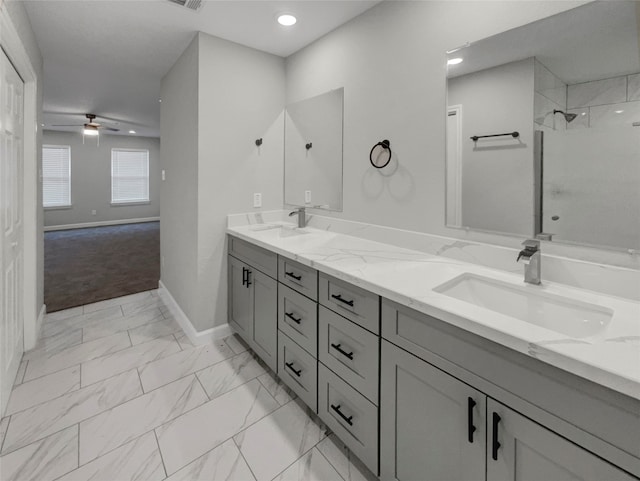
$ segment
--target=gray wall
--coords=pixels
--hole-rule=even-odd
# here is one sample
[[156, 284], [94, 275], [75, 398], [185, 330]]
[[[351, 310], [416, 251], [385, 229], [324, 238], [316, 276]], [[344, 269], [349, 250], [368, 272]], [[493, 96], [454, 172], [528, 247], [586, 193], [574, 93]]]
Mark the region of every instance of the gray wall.
[[166, 174], [166, 179], [161, 186], [161, 280], [189, 318], [193, 319], [196, 311], [195, 300], [197, 293], [197, 248], [198, 216], [197, 193], [198, 163], [198, 42], [196, 37], [163, 79], [161, 89], [161, 165]]
[[[253, 193], [262, 193], [262, 210], [280, 209], [283, 204], [283, 153], [285, 81], [284, 59], [201, 33], [199, 56], [199, 125], [198, 228], [198, 312], [193, 320], [199, 330], [227, 323], [227, 279], [225, 234], [227, 214], [253, 211]], [[258, 148], [255, 144], [256, 138], [263, 138], [263, 144]]]
[[[448, 84], [448, 106], [460, 105], [462, 122], [461, 142], [462, 170], [462, 191], [461, 200], [462, 226], [491, 231], [531, 236], [534, 232], [533, 108], [534, 104], [534, 59], [531, 58], [449, 79]], [[507, 132], [517, 131], [521, 134], [517, 140], [507, 137], [480, 140], [476, 143], [470, 140], [470, 136]]]
[[[253, 211], [253, 193], [262, 193], [263, 210], [280, 209], [283, 204], [283, 115], [285, 88], [284, 59], [201, 33], [163, 80], [162, 89], [161, 135], [162, 141], [161, 155], [163, 168], [167, 169], [167, 179], [162, 188], [161, 229], [163, 266], [162, 281], [198, 330], [204, 330], [227, 322], [226, 240], [225, 235], [227, 214]], [[260, 149], [254, 143], [256, 138], [264, 138]]]
[[[393, 1], [382, 3], [295, 54], [287, 58], [287, 104], [313, 96], [331, 89], [344, 86], [344, 208], [342, 213], [329, 214], [346, 219], [454, 237], [467, 236], [463, 230], [445, 228], [445, 83], [445, 51], [571, 8], [586, 2], [520, 1], [489, 2], [445, 1]], [[382, 139], [389, 139], [400, 166], [394, 175], [386, 178], [369, 166], [368, 155], [371, 146]]]
[[[85, 144], [82, 143], [82, 135], [78, 132], [62, 132], [46, 130], [43, 135], [43, 144], [64, 145], [70, 146], [71, 164], [71, 195], [72, 207], [65, 209], [46, 209], [44, 218], [45, 226], [53, 226], [154, 217], [158, 217], [160, 212], [160, 140], [156, 138], [101, 134], [99, 147], [95, 138], [85, 138]], [[149, 149], [150, 203], [142, 205], [131, 205], [111, 206], [111, 152], [113, 148]], [[92, 215], [91, 210], [96, 210], [96, 215]]]

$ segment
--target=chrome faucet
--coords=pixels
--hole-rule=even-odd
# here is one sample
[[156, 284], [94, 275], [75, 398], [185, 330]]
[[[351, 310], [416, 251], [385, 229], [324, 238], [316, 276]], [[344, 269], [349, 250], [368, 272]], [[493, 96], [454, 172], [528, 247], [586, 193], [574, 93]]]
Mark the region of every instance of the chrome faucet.
[[541, 282], [541, 262], [540, 241], [535, 239], [527, 239], [522, 244], [525, 248], [520, 251], [517, 258], [517, 262], [522, 261], [525, 265], [525, 282], [530, 284], [539, 285]]
[[290, 217], [297, 214], [298, 216], [298, 227], [303, 229], [306, 225], [306, 212], [305, 207], [298, 207], [293, 211], [289, 213]]

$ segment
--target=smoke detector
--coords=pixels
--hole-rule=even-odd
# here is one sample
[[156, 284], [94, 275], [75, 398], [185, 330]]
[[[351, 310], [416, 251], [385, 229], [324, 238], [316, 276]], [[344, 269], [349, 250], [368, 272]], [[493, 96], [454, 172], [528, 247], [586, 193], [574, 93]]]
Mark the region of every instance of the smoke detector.
[[202, 6], [204, 1], [200, 0], [167, 0], [170, 2], [189, 9], [194, 11], [198, 11]]

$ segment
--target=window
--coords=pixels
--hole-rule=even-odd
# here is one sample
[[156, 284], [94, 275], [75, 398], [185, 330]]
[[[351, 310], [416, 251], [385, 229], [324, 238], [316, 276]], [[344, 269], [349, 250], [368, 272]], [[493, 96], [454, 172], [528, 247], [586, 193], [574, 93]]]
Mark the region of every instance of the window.
[[112, 195], [111, 204], [118, 204], [149, 202], [149, 150], [112, 149], [111, 171], [112, 187]]
[[67, 207], [71, 206], [70, 163], [70, 146], [48, 145], [43, 146], [42, 172], [43, 178], [43, 207]]

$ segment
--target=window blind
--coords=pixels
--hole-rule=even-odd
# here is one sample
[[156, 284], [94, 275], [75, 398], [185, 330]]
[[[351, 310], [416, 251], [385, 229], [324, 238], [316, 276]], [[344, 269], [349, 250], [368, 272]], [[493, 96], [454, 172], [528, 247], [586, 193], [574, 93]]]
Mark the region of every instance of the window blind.
[[149, 154], [148, 150], [140, 150], [112, 149], [111, 175], [112, 181], [112, 203], [149, 202]]
[[58, 207], [71, 205], [70, 164], [70, 146], [44, 145], [42, 158], [43, 204], [44, 207]]

